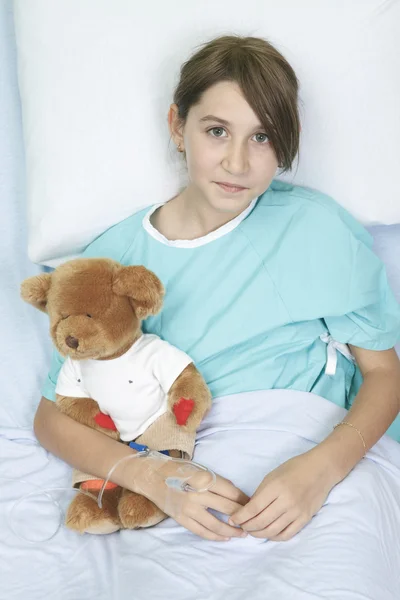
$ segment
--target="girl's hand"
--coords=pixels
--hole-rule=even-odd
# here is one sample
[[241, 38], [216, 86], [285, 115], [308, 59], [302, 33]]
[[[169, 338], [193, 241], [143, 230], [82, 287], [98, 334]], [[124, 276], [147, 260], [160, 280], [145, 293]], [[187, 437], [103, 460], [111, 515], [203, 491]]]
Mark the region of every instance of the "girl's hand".
[[[237, 511], [249, 501], [249, 497], [240, 490], [229, 480], [217, 475], [214, 483], [208, 490], [203, 492], [183, 491], [179, 490], [179, 482], [181, 478], [186, 479], [191, 472], [191, 460], [179, 460], [175, 461], [149, 456], [138, 459], [136, 474], [133, 485], [129, 488], [145, 496], [151, 500], [163, 511], [188, 530], [207, 540], [220, 541], [227, 541], [233, 537], [244, 537], [248, 534], [241, 529], [229, 525], [208, 512], [209, 508], [227, 515], [231, 515]], [[193, 471], [189, 481], [191, 487], [199, 490], [208, 488], [212, 481], [207, 473]]]
[[233, 514], [229, 523], [239, 526], [256, 538], [267, 538], [274, 541], [286, 541], [290, 539], [296, 534], [307, 524], [323, 505], [330, 491], [338, 481], [332, 473], [326, 460], [316, 447], [312, 450], [291, 459], [272, 471], [265, 477], [248, 504]]

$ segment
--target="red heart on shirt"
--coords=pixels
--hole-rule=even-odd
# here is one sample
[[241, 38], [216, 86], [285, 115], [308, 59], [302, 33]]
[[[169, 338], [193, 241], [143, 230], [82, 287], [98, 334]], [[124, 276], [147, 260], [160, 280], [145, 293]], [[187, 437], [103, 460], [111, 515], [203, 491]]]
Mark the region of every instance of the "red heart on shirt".
[[95, 422], [101, 427], [112, 430], [116, 431], [117, 429], [114, 422], [111, 417], [101, 412], [99, 412], [95, 417]]
[[185, 425], [189, 416], [193, 410], [195, 404], [194, 400], [190, 399], [180, 398], [178, 402], [174, 405], [173, 409], [176, 419], [178, 425]]

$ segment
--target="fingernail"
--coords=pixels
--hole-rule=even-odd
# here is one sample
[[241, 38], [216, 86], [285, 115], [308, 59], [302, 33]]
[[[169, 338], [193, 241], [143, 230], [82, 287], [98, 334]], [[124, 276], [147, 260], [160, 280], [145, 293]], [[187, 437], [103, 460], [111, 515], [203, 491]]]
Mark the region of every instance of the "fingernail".
[[244, 537], [243, 538], [247, 536], [249, 534], [245, 531], [243, 531], [240, 533], [240, 537]]
[[223, 538], [222, 542], [223, 541], [230, 541], [231, 538]]
[[235, 526], [235, 524], [232, 519], [229, 519], [228, 522], [228, 524], [232, 525], [230, 526]]

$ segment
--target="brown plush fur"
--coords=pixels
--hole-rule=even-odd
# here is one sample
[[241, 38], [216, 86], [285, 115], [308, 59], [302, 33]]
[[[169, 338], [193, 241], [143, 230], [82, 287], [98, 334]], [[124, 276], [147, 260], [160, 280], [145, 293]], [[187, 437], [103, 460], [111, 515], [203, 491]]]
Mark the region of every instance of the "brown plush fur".
[[175, 404], [182, 398], [196, 398], [196, 402], [194, 408], [187, 421], [185, 428], [191, 431], [195, 432], [203, 418], [206, 410], [209, 410], [211, 403], [211, 398], [210, 393], [204, 382], [203, 378], [192, 362], [186, 367], [172, 385], [168, 397], [168, 406], [172, 413]]
[[[21, 285], [21, 295], [24, 300], [43, 312], [47, 312], [50, 320], [50, 332], [53, 342], [60, 354], [76, 360], [88, 359], [107, 360], [123, 355], [141, 335], [141, 320], [157, 313], [161, 308], [165, 289], [155, 274], [142, 266], [124, 266], [110, 259], [85, 258], [72, 260], [58, 267], [50, 274], [43, 274], [24, 280]], [[148, 527], [161, 521], [166, 516], [158, 507], [145, 497], [119, 487], [104, 492], [102, 509], [90, 498], [78, 493], [68, 508], [65, 524], [79, 532], [106, 533], [123, 528]], [[175, 404], [182, 398], [195, 399], [195, 406], [184, 428], [194, 433], [211, 405], [211, 395], [201, 375], [191, 363], [175, 381], [168, 394], [168, 408], [172, 412]], [[99, 412], [99, 406], [93, 398], [69, 398], [57, 396], [56, 407], [74, 420], [119, 440], [118, 432], [103, 428], [96, 424], [95, 417]], [[177, 449], [171, 449], [174, 456], [178, 455]]]

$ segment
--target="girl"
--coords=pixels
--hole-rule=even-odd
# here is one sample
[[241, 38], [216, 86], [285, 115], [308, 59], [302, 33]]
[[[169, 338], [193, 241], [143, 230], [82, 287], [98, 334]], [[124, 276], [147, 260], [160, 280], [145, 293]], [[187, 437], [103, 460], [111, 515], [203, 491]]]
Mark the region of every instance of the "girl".
[[[188, 493], [177, 522], [205, 539], [220, 540], [246, 534], [284, 541], [295, 535], [321, 507], [333, 486], [343, 479], [393, 422], [399, 413], [400, 367], [394, 347], [400, 336], [400, 309], [389, 287], [384, 267], [371, 249], [372, 237], [352, 216], [325, 194], [273, 180], [277, 170], [289, 171], [299, 149], [298, 81], [292, 67], [268, 41], [252, 37], [224, 36], [207, 43], [183, 65], [168, 117], [171, 138], [186, 160], [190, 184], [174, 198], [136, 214], [113, 227], [90, 244], [83, 255], [110, 257], [124, 264], [142, 264], [155, 272], [167, 287], [163, 312], [143, 323], [145, 333], [154, 333], [191, 355], [215, 397], [248, 391], [285, 388], [315, 393], [350, 409], [346, 421], [310, 452], [291, 459], [266, 476], [251, 499], [220, 475], [212, 491], [197, 496]], [[52, 401], [62, 359], [56, 352], [35, 419], [35, 433], [43, 446], [74, 467], [104, 478], [118, 460], [133, 450], [75, 422], [59, 412]], [[125, 461], [112, 477], [115, 482], [133, 490], [142, 475], [140, 461]], [[325, 374], [328, 336], [343, 344], [349, 343], [356, 365], [345, 350], [337, 354], [336, 368]], [[231, 516], [232, 526], [211, 515], [208, 507]], [[150, 498], [163, 509], [161, 493], [155, 489]], [[400, 440], [400, 424], [398, 419], [390, 433]]]

